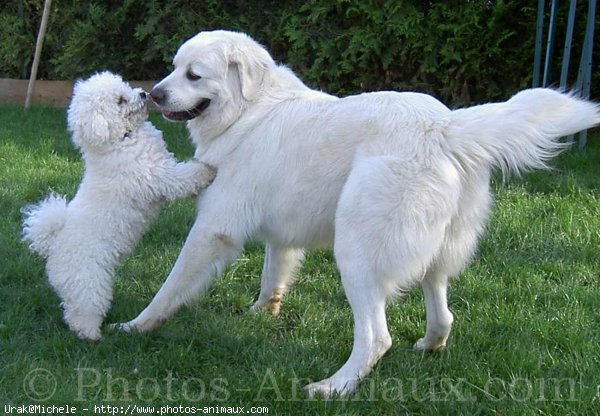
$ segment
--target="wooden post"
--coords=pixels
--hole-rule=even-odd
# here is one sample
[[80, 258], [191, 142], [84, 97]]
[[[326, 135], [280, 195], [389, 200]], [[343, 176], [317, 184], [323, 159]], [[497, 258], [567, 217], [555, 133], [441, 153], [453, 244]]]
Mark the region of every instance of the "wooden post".
[[44, 8], [40, 28], [38, 33], [34, 57], [31, 70], [30, 78], [28, 86], [25, 104], [25, 109], [30, 108], [31, 98], [37, 76], [37, 72], [38, 68], [43, 44], [47, 26], [47, 23], [50, 11], [52, 0], [45, 0]]

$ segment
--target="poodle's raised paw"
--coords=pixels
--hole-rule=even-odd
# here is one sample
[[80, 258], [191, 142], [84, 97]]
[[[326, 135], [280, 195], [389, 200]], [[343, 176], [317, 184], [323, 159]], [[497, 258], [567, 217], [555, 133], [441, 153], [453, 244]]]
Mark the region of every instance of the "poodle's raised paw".
[[198, 176], [199, 180], [198, 184], [199, 188], [197, 191], [198, 192], [207, 187], [213, 182], [216, 177], [217, 173], [217, 168], [211, 165], [194, 159], [193, 161], [199, 165], [198, 170]]

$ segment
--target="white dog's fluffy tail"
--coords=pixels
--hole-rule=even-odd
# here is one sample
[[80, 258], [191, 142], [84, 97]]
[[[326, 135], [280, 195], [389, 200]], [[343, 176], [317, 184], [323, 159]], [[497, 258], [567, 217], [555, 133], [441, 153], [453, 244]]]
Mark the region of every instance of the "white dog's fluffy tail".
[[577, 98], [569, 94], [564, 94], [551, 89], [538, 88], [521, 91], [506, 102], [482, 105], [454, 111], [445, 120], [444, 133], [448, 141], [451, 151], [464, 167], [472, 169], [482, 165], [501, 168], [505, 176], [510, 172], [519, 173], [520, 171], [546, 167], [546, 162], [568, 146], [564, 143], [560, 142], [560, 138], [594, 126], [600, 123], [600, 108], [597, 104]]
[[37, 204], [25, 207], [22, 211], [25, 217], [23, 224], [23, 240], [29, 243], [29, 248], [40, 255], [47, 258], [55, 237], [65, 224], [67, 216], [67, 202], [65, 198], [59, 195], [53, 193], [44, 200]]

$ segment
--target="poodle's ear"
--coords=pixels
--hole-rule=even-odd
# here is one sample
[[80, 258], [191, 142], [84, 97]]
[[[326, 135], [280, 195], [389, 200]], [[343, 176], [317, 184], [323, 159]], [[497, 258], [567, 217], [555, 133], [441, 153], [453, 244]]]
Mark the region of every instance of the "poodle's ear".
[[238, 73], [241, 89], [242, 96], [249, 101], [254, 100], [262, 89], [266, 79], [268, 71], [274, 66], [274, 62], [267, 52], [261, 47], [250, 48], [245, 45], [235, 47], [231, 52], [229, 58], [230, 65], [236, 68]]
[[79, 148], [86, 147], [90, 148], [101, 146], [107, 143], [110, 138], [110, 126], [106, 119], [99, 114], [95, 114], [88, 109], [84, 108], [77, 108], [77, 106], [71, 105], [68, 110], [67, 115], [68, 129], [71, 130], [73, 143]]
[[109, 138], [111, 133], [109, 128], [109, 124], [105, 118], [99, 115], [97, 115], [91, 119], [91, 127], [90, 132], [95, 137], [90, 137], [94, 143], [102, 143], [106, 142]]

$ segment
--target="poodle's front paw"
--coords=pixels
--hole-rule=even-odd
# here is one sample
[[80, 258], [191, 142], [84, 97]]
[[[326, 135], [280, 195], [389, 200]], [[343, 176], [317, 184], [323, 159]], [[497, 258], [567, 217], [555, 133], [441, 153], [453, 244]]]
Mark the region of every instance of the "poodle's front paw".
[[213, 182], [217, 174], [217, 169], [213, 166], [206, 163], [195, 160], [198, 165], [198, 172], [197, 176], [198, 180], [197, 187], [197, 192], [198, 192], [207, 187]]

